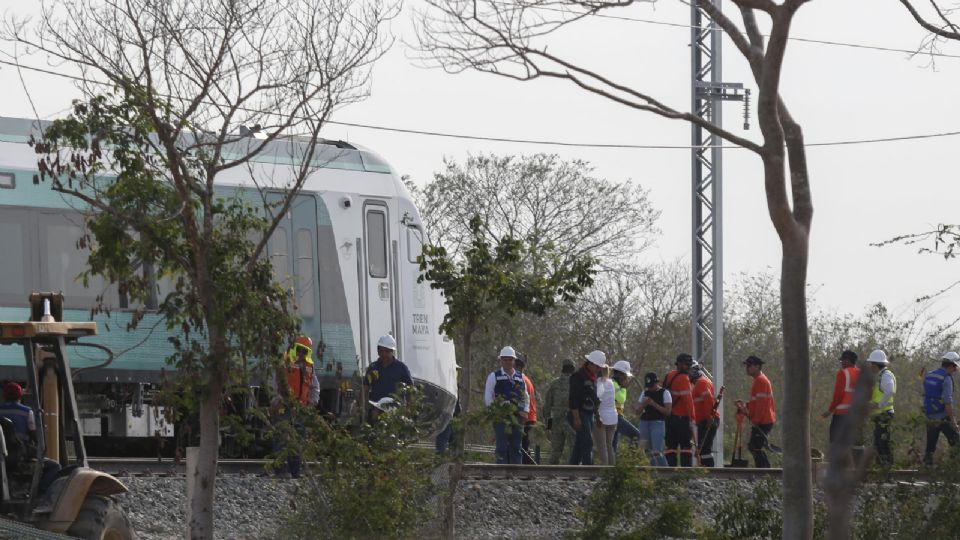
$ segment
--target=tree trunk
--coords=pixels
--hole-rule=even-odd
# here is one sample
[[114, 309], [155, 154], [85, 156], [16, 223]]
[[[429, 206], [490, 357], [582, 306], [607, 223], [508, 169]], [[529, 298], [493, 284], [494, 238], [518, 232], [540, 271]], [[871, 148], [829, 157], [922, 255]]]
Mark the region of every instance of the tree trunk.
[[813, 533], [813, 507], [809, 417], [810, 411], [810, 365], [805, 292], [808, 254], [808, 232], [802, 227], [796, 226], [789, 234], [781, 234], [782, 247], [781, 294], [784, 347], [784, 397], [781, 415], [784, 451], [783, 458], [783, 538], [793, 540], [809, 540]]
[[470, 401], [472, 385], [472, 375], [471, 348], [472, 336], [475, 330], [468, 323], [461, 333], [463, 357], [462, 361], [463, 377], [463, 384], [459, 389], [462, 411], [465, 413], [470, 410]]
[[218, 453], [219, 420], [221, 397], [223, 389], [223, 375], [214, 367], [213, 363], [208, 374], [209, 380], [207, 392], [200, 405], [199, 417], [200, 433], [200, 446], [192, 499], [190, 505], [188, 536], [191, 540], [212, 540], [214, 536], [214, 518], [213, 509]]

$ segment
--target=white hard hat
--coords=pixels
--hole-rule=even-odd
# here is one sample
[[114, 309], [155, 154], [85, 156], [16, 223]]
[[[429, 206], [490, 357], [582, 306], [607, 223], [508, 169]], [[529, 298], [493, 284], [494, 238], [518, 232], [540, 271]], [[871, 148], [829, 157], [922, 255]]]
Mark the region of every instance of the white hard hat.
[[502, 358], [504, 357], [508, 357], [516, 359], [517, 355], [513, 347], [509, 346], [504, 346], [501, 350], [498, 356]]
[[873, 363], [884, 365], [890, 364], [885, 352], [879, 349], [877, 349], [870, 353], [867, 359], [868, 362]]
[[369, 404], [382, 411], [386, 411], [393, 408], [397, 405], [394, 399], [390, 397], [384, 397], [377, 401], [369, 401]]
[[606, 366], [606, 356], [604, 352], [597, 350], [591, 352], [587, 355], [585, 355], [585, 359], [589, 362], [601, 367]]
[[397, 347], [397, 343], [393, 336], [388, 334], [379, 338], [377, 346], [396, 351]]
[[950, 351], [943, 354], [942, 360], [945, 361], [950, 362], [957, 366], [960, 366], [960, 355], [954, 351]]
[[628, 360], [619, 360], [613, 364], [612, 369], [623, 373], [632, 378], [631, 366]]

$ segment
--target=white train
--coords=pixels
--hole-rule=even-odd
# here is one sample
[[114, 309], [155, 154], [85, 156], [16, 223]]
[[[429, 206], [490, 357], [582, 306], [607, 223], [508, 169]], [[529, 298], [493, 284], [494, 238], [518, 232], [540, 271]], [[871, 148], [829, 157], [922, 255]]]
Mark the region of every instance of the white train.
[[[315, 367], [321, 383], [321, 407], [341, 416], [355, 409], [363, 372], [376, 357], [376, 342], [381, 335], [391, 333], [398, 341], [398, 354], [431, 403], [429, 420], [438, 428], [450, 418], [457, 398], [454, 344], [437, 331], [447, 310], [441, 294], [420, 282], [417, 259], [426, 237], [419, 213], [401, 179], [382, 158], [368, 150], [340, 142], [320, 145], [315, 161], [317, 165], [267, 246], [277, 281], [293, 290], [304, 331], [317, 346]], [[52, 191], [48, 182], [34, 184], [37, 156], [26, 141], [41, 128], [35, 121], [0, 117], [0, 241], [4, 256], [0, 260], [0, 320], [27, 319], [29, 291], [64, 291], [67, 320], [86, 320], [97, 296], [103, 294], [114, 310], [110, 318], [96, 316], [101, 328], [110, 327], [97, 340], [119, 355], [108, 367], [78, 372], [76, 379], [84, 428], [94, 449], [98, 438], [115, 442], [174, 435], [172, 427], [164, 424], [162, 410], [151, 399], [170, 351], [167, 332], [149, 315], [134, 332], [125, 331], [125, 309], [131, 308], [114, 287], [92, 279], [87, 288], [73, 279], [85, 268], [85, 253], [75, 248], [82, 222], [80, 203]], [[272, 185], [284, 186], [294, 142], [272, 144], [249, 168], [239, 167], [218, 177], [226, 193], [238, 189], [253, 196], [251, 177]], [[23, 360], [0, 349], [0, 370], [9, 370], [1, 379], [20, 377], [15, 368]], [[73, 355], [75, 368], [94, 366], [103, 359]], [[268, 200], [283, 197], [281, 192], [268, 193]], [[150, 300], [146, 308], [156, 307], [156, 300]], [[157, 284], [162, 298], [164, 284]]]

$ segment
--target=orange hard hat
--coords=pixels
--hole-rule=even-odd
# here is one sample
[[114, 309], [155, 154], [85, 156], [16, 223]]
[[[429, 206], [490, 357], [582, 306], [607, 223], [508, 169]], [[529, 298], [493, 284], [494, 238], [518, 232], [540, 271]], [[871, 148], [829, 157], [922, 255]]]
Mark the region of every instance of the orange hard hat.
[[306, 336], [300, 336], [293, 342], [297, 345], [300, 345], [312, 350], [313, 346], [313, 342], [312, 339]]

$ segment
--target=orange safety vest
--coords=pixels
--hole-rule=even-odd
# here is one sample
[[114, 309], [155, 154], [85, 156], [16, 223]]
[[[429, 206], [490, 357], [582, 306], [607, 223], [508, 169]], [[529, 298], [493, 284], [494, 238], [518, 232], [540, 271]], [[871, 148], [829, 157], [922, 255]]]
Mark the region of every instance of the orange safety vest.
[[313, 377], [313, 365], [295, 365], [286, 369], [286, 379], [290, 394], [303, 405], [308, 404], [309, 392]]
[[759, 425], [771, 424], [775, 422], [776, 417], [771, 383], [764, 373], [760, 373], [754, 380], [752, 385], [750, 399], [747, 406], [748, 410], [749, 418], [752, 424]]
[[535, 391], [534, 385], [527, 375], [523, 373], [523, 378], [529, 398], [529, 410], [526, 421], [529, 423], [533, 423], [537, 421], [537, 415]]
[[711, 381], [705, 376], [701, 376], [694, 385], [693, 392], [693, 398], [697, 421], [702, 422], [714, 418], [720, 417], [719, 411], [714, 410], [715, 399], [714, 392], [714, 387]]
[[852, 404], [856, 386], [860, 373], [860, 369], [855, 367], [839, 369], [836, 380], [833, 397], [829, 410], [836, 415], [840, 415], [847, 414]]
[[695, 421], [696, 415], [689, 376], [676, 370], [671, 370], [664, 379], [667, 388], [671, 395], [673, 404], [672, 403], [671, 415], [684, 417], [688, 417]]

